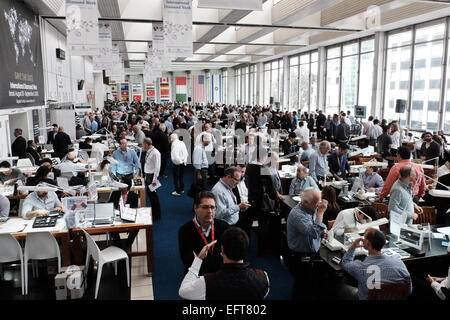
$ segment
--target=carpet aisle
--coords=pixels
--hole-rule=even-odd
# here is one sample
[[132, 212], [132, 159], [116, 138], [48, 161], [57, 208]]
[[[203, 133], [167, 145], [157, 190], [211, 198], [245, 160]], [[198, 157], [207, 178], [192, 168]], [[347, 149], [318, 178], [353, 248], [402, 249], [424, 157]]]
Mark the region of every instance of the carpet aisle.
[[[184, 179], [185, 183], [185, 193], [180, 196], [174, 196], [170, 194], [174, 189], [172, 170], [172, 165], [169, 161], [166, 171], [167, 178], [160, 179], [162, 185], [158, 193], [162, 209], [161, 220], [154, 222], [154, 245], [155, 271], [153, 275], [153, 287], [155, 300], [176, 300], [181, 299], [178, 295], [179, 286], [183, 278], [183, 265], [178, 250], [178, 231], [181, 226], [188, 221], [193, 218], [193, 199], [185, 195], [193, 181], [194, 176], [192, 166], [188, 166], [185, 171]], [[250, 253], [248, 258], [253, 267], [266, 271], [269, 277], [270, 285], [270, 290], [267, 300], [290, 300], [291, 298], [293, 279], [289, 272], [283, 268], [278, 257], [272, 256], [257, 256], [256, 239], [254, 231], [252, 237]]]

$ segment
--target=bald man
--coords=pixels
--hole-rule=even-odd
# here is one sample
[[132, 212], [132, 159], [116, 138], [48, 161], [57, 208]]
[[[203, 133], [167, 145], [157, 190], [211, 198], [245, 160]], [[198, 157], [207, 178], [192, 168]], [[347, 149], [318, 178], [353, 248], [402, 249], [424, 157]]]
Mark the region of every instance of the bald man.
[[302, 191], [313, 188], [314, 189], [319, 189], [316, 183], [308, 174], [308, 169], [302, 165], [297, 166], [297, 171], [296, 178], [292, 180], [289, 191], [289, 195], [297, 195]]
[[317, 252], [320, 246], [321, 240], [321, 236], [325, 233], [327, 228], [323, 223], [323, 215], [326, 210], [328, 202], [321, 199], [321, 192], [317, 189], [306, 189], [301, 195], [302, 201], [291, 210], [287, 222], [287, 235], [288, 245], [291, 250], [297, 253], [304, 254], [313, 254]]
[[287, 235], [288, 247], [294, 252], [294, 258], [291, 263], [292, 270], [295, 270], [295, 279], [293, 289], [293, 299], [301, 298], [302, 299], [314, 299], [319, 296], [320, 288], [320, 266], [314, 264], [314, 260], [317, 256], [321, 241], [321, 237], [327, 235], [327, 229], [323, 222], [323, 216], [327, 206], [327, 201], [321, 199], [321, 192], [316, 189], [307, 189], [301, 195], [302, 201], [295, 207], [291, 211], [288, 217], [287, 224]]

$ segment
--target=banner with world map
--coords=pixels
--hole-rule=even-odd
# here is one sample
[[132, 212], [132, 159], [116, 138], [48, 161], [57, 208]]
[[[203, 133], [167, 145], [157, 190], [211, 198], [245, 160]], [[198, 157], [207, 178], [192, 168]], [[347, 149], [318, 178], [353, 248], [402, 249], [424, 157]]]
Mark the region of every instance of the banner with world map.
[[13, 0], [2, 0], [0, 3], [0, 41], [1, 45], [0, 56], [0, 68], [1, 72], [0, 83], [0, 109], [44, 105], [44, 86], [42, 62], [41, 42], [38, 16], [22, 2]]

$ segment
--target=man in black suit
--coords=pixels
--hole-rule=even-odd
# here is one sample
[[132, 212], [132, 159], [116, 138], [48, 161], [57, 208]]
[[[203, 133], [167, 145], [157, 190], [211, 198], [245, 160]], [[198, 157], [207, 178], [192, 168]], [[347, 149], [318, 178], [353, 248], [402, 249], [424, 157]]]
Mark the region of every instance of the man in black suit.
[[322, 112], [320, 109], [316, 120], [317, 136], [320, 139], [325, 139], [325, 137], [324, 126], [326, 121], [326, 117]]
[[16, 138], [12, 144], [11, 148], [12, 152], [12, 156], [18, 156], [20, 160], [26, 158], [26, 152], [27, 144], [25, 139], [22, 135], [22, 129], [16, 128], [14, 131], [14, 135]]
[[68, 134], [65, 133], [63, 127], [59, 127], [58, 129], [58, 133], [55, 137], [53, 144], [53, 147], [55, 152], [57, 156], [61, 159], [67, 154], [70, 143], [71, 145], [71, 140]]
[[47, 144], [53, 144], [54, 142], [54, 140], [58, 132], [58, 126], [57, 124], [53, 124], [53, 130], [48, 132], [48, 135]]
[[[138, 204], [139, 196], [134, 192], [130, 191], [132, 184], [131, 179], [127, 178], [123, 178], [119, 181], [127, 185], [128, 186], [124, 188], [120, 188], [120, 190], [112, 192], [109, 202], [114, 202], [114, 208], [120, 210], [120, 205], [119, 207], [120, 199], [122, 198], [124, 205], [128, 205], [132, 208], [138, 208]], [[115, 246], [123, 248], [125, 251], [129, 252], [134, 241], [137, 235], [139, 230], [135, 230], [128, 233], [128, 237], [125, 245], [123, 245], [120, 238], [120, 234], [117, 232], [112, 232], [111, 235], [113, 242]]]
[[421, 146], [420, 152], [421, 156], [420, 158], [423, 160], [429, 160], [440, 156], [440, 148], [439, 144], [432, 139], [432, 135], [430, 132], [426, 132], [424, 137], [424, 141]]
[[41, 159], [39, 152], [41, 151], [41, 147], [37, 147], [36, 143], [32, 140], [28, 140], [27, 145], [26, 153], [30, 154], [33, 157], [35, 165], [39, 165], [40, 163], [40, 157]]

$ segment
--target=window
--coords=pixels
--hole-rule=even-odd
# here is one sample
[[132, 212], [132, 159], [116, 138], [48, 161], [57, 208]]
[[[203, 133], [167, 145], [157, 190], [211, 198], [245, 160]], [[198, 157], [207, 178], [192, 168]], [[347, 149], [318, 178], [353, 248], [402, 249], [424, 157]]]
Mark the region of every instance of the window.
[[264, 66], [264, 104], [269, 106], [270, 102], [270, 98], [273, 97], [273, 102], [279, 102], [283, 105], [283, 77], [284, 73], [283, 68], [283, 59], [279, 59], [274, 61], [266, 63]]
[[314, 52], [303, 53], [297, 56], [290, 57], [290, 66], [289, 70], [290, 74], [289, 81], [289, 110], [292, 111], [300, 109], [307, 111], [311, 108], [315, 109], [317, 105], [317, 88], [318, 84], [317, 80], [318, 74], [318, 51], [312, 51]]
[[[411, 118], [411, 129], [416, 130], [435, 130], [438, 126], [438, 115], [440, 96], [440, 81], [442, 72], [442, 68], [441, 64], [443, 55], [445, 23], [438, 24], [416, 29], [414, 53], [413, 78], [412, 95], [412, 101], [417, 103], [420, 102], [421, 108], [416, 110], [412, 105], [410, 116]], [[434, 59], [435, 63], [431, 64]]]
[[365, 38], [332, 47], [327, 48], [327, 60], [326, 95], [325, 106], [327, 114], [333, 114], [337, 113], [341, 110], [353, 110], [355, 105], [360, 105], [365, 106], [370, 113], [372, 106], [373, 79], [374, 67], [374, 51], [375, 43], [374, 38]]
[[326, 113], [331, 114], [338, 113], [339, 109], [340, 83], [340, 73], [341, 61], [340, 57], [341, 47], [331, 48], [327, 50], [327, 68], [326, 75], [327, 73], [326, 82]]
[[[410, 74], [411, 54], [412, 32], [410, 29], [402, 32], [388, 35], [388, 42], [386, 66], [387, 66], [386, 73], [385, 101], [384, 106], [384, 113], [383, 117], [389, 121], [401, 119], [401, 124], [406, 124], [406, 113], [400, 114], [395, 113], [395, 104], [397, 99], [401, 99], [408, 100], [408, 94]], [[400, 65], [400, 68], [395, 67]]]
[[270, 72], [271, 66], [270, 62], [265, 64], [264, 65], [264, 98], [263, 103], [264, 105], [268, 105], [270, 102], [270, 96], [271, 80], [270, 75], [271, 77], [271, 70]]

